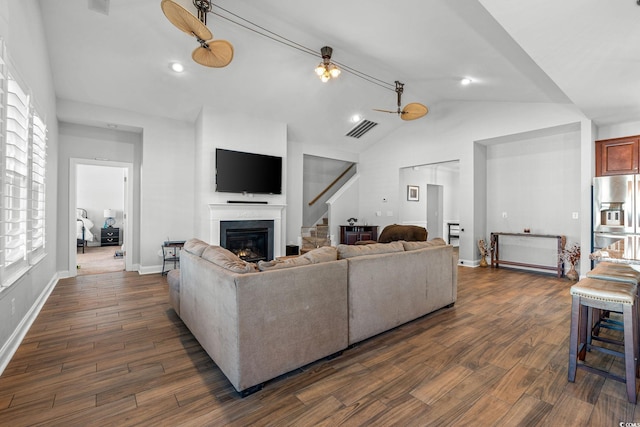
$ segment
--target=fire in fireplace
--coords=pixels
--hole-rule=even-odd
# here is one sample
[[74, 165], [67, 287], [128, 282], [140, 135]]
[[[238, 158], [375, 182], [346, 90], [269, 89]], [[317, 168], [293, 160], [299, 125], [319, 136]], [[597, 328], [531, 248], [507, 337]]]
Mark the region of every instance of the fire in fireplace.
[[273, 220], [254, 220], [252, 221], [221, 221], [220, 245], [224, 247], [232, 252], [242, 259], [249, 262], [256, 262], [262, 260], [269, 260], [273, 259]]

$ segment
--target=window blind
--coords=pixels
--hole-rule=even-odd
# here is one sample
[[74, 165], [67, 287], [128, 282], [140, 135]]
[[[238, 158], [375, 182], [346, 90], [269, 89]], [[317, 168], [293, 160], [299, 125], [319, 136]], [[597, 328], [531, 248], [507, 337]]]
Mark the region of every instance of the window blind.
[[13, 76], [4, 43], [0, 38], [0, 292], [28, 271], [30, 264], [34, 264], [44, 257], [45, 235], [46, 130], [46, 123], [33, 107], [31, 98], [22, 82]]
[[27, 205], [28, 151], [29, 121], [29, 101], [28, 96], [15, 79], [9, 74], [7, 89], [7, 99], [6, 142], [4, 146], [4, 176], [2, 200], [2, 226], [0, 230], [0, 236], [4, 249], [4, 256], [3, 265], [6, 274], [26, 264]]
[[34, 112], [32, 121], [31, 156], [31, 166], [30, 211], [30, 251], [33, 256], [41, 249], [43, 250], [45, 245], [45, 180], [46, 158], [46, 126], [37, 113]]

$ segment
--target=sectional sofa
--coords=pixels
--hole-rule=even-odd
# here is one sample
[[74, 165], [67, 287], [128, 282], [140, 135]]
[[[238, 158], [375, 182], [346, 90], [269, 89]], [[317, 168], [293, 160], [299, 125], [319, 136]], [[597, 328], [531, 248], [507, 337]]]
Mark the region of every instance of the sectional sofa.
[[441, 238], [426, 242], [397, 242], [356, 246], [321, 247], [296, 258], [279, 261], [247, 263], [224, 248], [193, 239], [186, 242], [182, 253], [178, 294], [173, 291], [171, 300], [183, 321], [237, 391], [244, 395], [260, 389], [264, 382], [325, 357], [334, 355], [361, 341], [441, 308], [455, 304], [457, 289], [457, 254]]

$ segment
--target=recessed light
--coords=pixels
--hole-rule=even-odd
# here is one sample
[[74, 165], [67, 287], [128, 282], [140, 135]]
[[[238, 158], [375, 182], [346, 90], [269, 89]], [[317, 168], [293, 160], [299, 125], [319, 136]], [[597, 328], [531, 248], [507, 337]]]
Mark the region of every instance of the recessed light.
[[351, 122], [355, 123], [359, 122], [362, 118], [359, 114], [354, 114], [351, 118]]
[[461, 79], [460, 83], [463, 85], [469, 85], [472, 81], [472, 80], [468, 78], [465, 78]]
[[178, 62], [174, 62], [170, 64], [170, 68], [175, 72], [180, 73], [184, 71], [184, 65]]

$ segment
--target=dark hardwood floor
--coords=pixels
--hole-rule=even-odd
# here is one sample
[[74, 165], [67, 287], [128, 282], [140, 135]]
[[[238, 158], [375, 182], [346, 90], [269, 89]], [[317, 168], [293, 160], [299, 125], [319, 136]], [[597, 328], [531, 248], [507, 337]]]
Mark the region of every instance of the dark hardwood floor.
[[[617, 426], [621, 422], [640, 422], [636, 406], [627, 402], [624, 384], [579, 370], [576, 383], [567, 383], [568, 343], [571, 281], [550, 276], [499, 269], [459, 267], [458, 301], [453, 308], [441, 310], [361, 343], [333, 360], [323, 360], [267, 383], [264, 389], [242, 400], [168, 305], [167, 280], [162, 276], [120, 272], [61, 280], [0, 379], [0, 426], [52, 425], [71, 426], [124, 426], [132, 425], [203, 426], [289, 425], [318, 426], [357, 425], [445, 425], [504, 426], [527, 425], [571, 426]], [[623, 364], [610, 356], [594, 354], [592, 360], [607, 368], [623, 373]]]

